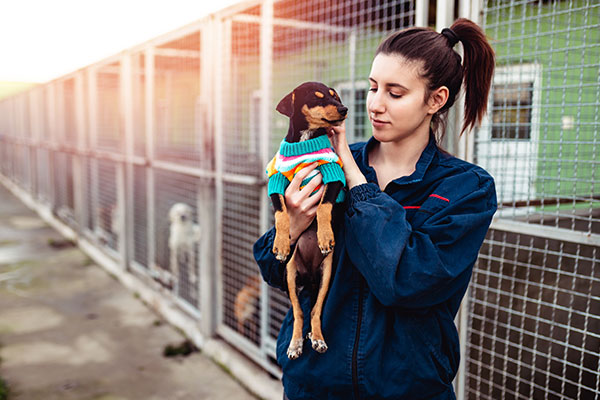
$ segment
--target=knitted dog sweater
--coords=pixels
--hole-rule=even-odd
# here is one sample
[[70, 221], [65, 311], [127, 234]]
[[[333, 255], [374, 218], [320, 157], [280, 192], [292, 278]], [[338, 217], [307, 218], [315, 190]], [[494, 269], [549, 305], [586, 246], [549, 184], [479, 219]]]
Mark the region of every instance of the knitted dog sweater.
[[[327, 135], [322, 135], [315, 138], [300, 142], [292, 143], [283, 140], [277, 153], [267, 166], [266, 172], [269, 178], [268, 183], [268, 195], [276, 193], [283, 194], [296, 173], [314, 162], [318, 162], [318, 166], [302, 182], [301, 187], [304, 187], [314, 176], [320, 172], [322, 174], [323, 184], [336, 181], [341, 181], [345, 187], [346, 183], [345, 178], [342, 168], [342, 163], [338, 156], [334, 153]], [[338, 203], [344, 201], [344, 190], [341, 190], [336, 199]], [[321, 187], [319, 186], [315, 191]]]

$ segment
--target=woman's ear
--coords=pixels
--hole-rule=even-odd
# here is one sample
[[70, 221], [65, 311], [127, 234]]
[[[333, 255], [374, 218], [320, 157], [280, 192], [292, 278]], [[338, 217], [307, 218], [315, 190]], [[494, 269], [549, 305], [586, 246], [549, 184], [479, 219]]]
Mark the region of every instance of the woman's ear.
[[430, 95], [428, 100], [428, 104], [429, 108], [428, 113], [433, 115], [443, 107], [446, 103], [448, 99], [449, 95], [449, 89], [445, 86], [441, 86], [433, 91]]

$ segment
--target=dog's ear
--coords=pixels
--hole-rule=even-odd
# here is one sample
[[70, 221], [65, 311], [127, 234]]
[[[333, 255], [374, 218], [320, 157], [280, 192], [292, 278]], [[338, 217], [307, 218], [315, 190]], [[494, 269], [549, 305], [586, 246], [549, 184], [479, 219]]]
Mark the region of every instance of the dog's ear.
[[282, 114], [287, 116], [288, 117], [292, 117], [293, 114], [295, 95], [293, 91], [292, 92], [285, 96], [279, 103], [276, 108], [276, 110]]

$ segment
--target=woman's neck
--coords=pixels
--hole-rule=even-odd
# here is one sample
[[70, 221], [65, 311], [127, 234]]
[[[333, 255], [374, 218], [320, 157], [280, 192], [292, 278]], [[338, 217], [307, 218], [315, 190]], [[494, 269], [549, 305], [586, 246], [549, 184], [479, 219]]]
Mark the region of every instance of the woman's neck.
[[372, 150], [369, 155], [369, 164], [375, 169], [381, 189], [384, 190], [388, 183], [392, 180], [411, 175], [415, 171], [417, 162], [429, 141], [429, 133], [426, 134], [415, 134], [401, 140], [392, 142], [379, 142]]

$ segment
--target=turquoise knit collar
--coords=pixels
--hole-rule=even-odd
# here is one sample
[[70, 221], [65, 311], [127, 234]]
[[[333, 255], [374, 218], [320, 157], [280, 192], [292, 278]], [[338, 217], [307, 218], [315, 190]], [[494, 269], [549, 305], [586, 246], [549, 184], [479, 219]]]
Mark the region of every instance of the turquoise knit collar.
[[314, 152], [327, 148], [331, 148], [331, 144], [327, 135], [325, 134], [315, 138], [300, 142], [292, 143], [287, 142], [285, 139], [281, 142], [279, 153], [283, 156], [287, 157], [292, 156], [296, 156]]

